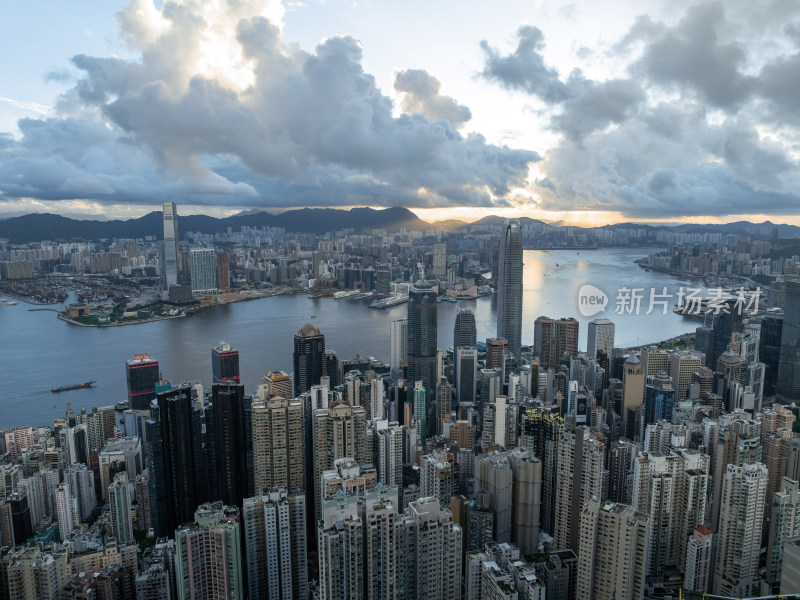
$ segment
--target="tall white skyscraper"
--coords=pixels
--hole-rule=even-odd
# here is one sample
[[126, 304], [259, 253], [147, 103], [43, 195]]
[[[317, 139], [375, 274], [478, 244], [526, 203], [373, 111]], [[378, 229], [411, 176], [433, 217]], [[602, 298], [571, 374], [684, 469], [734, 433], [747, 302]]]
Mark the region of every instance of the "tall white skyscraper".
[[403, 464], [403, 438], [404, 428], [395, 422], [380, 421], [375, 423], [375, 446], [377, 450], [377, 460], [378, 481], [384, 485], [402, 488], [403, 484], [402, 470]]
[[77, 499], [71, 494], [68, 482], [64, 482], [57, 487], [56, 492], [56, 513], [58, 521], [60, 537], [61, 541], [65, 541], [73, 530], [78, 526], [79, 522]]
[[408, 318], [395, 320], [390, 322], [390, 369], [397, 369], [402, 368], [403, 363], [405, 363], [407, 358], [407, 336]]
[[76, 464], [64, 470], [64, 481], [68, 482], [70, 492], [75, 498], [77, 502], [78, 514], [79, 522], [86, 520], [95, 508], [97, 503], [94, 484], [94, 475], [85, 464]]
[[383, 380], [382, 378], [375, 378], [370, 383], [370, 417], [374, 420], [384, 420], [385, 416], [385, 407], [384, 402], [385, 398]]
[[523, 272], [522, 228], [518, 219], [510, 219], [505, 230], [504, 237], [501, 241], [497, 277], [497, 337], [507, 339], [509, 351], [513, 354], [515, 361], [519, 361], [520, 357], [522, 321]]
[[178, 284], [178, 272], [179, 238], [176, 203], [166, 201], [163, 205], [164, 246], [164, 264], [162, 268], [162, 277], [167, 287]]
[[194, 295], [212, 295], [217, 293], [216, 268], [216, 252], [212, 249], [192, 249], [190, 253], [191, 288]]
[[768, 475], [766, 466], [760, 463], [745, 464], [741, 466], [729, 464], [723, 478], [714, 575], [714, 593], [725, 596], [738, 597], [753, 596], [757, 588], [757, 580], [762, 531]]

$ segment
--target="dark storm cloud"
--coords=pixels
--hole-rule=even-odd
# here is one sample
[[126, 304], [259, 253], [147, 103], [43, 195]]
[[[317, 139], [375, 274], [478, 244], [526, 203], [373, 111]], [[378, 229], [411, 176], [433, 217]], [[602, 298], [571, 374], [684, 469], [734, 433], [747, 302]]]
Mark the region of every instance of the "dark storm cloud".
[[361, 44], [349, 37], [329, 38], [310, 53], [283, 43], [278, 29], [245, 3], [232, 1], [226, 14], [235, 28], [235, 42], [253, 69], [253, 82], [239, 90], [222, 78], [197, 74], [206, 25], [200, 4], [165, 4], [162, 14], [170, 27], [155, 30], [149, 26], [135, 2], [118, 16], [122, 37], [141, 52], [141, 61], [124, 61], [118, 58], [75, 56], [72, 63], [83, 74], [58, 103], [58, 117], [20, 122], [21, 140], [0, 147], [0, 190], [3, 196], [51, 199], [86, 199], [156, 203], [170, 196], [201, 204], [270, 205], [276, 206], [373, 204], [418, 206], [489, 206], [525, 183], [529, 163], [540, 159], [535, 152], [493, 145], [477, 134], [462, 135], [456, 128], [471, 117], [468, 108], [439, 93], [439, 81], [424, 71], [405, 71], [397, 75], [407, 114], [392, 116], [393, 102], [377, 88], [374, 78], [363, 70]]

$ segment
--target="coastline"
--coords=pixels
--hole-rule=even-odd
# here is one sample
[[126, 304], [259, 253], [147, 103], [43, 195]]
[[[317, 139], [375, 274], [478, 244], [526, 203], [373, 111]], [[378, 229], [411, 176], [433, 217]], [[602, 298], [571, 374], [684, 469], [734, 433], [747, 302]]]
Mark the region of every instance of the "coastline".
[[304, 292], [308, 290], [282, 287], [277, 289], [259, 290], [244, 290], [219, 297], [217, 301], [205, 304], [201, 302], [188, 306], [179, 314], [145, 318], [126, 321], [119, 321], [107, 323], [82, 323], [69, 317], [62, 311], [58, 311], [57, 318], [69, 324], [84, 327], [117, 327], [147, 323], [186, 317], [203, 310], [234, 303], [256, 300], [278, 296]]

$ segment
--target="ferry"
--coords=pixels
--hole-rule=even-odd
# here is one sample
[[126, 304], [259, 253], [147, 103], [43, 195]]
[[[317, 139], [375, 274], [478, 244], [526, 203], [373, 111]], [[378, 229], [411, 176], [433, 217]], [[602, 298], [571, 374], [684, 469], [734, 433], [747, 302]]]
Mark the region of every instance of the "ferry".
[[64, 391], [68, 391], [72, 390], [79, 389], [91, 388], [96, 381], [89, 381], [80, 384], [76, 384], [68, 386], [56, 387], [52, 388], [51, 391], [53, 393], [59, 393]]
[[409, 296], [405, 294], [395, 294], [386, 298], [373, 301], [369, 306], [369, 308], [376, 309], [383, 309], [405, 303], [409, 301]]

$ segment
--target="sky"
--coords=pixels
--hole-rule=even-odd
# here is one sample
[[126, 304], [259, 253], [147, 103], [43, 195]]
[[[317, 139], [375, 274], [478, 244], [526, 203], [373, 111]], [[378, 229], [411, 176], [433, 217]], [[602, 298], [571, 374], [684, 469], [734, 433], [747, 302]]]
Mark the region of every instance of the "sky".
[[163, 201], [179, 202], [179, 212], [221, 216], [255, 208], [277, 211], [298, 207], [406, 206], [428, 221], [449, 218], [472, 220], [492, 213], [593, 226], [621, 221], [724, 222], [742, 219], [800, 223], [800, 0], [715, 1], [659, 0], [601, 2], [432, 0], [376, 1], [154, 0], [0, 3], [0, 55], [4, 56], [0, 94], [0, 218], [32, 212], [125, 219], [157, 209]]

